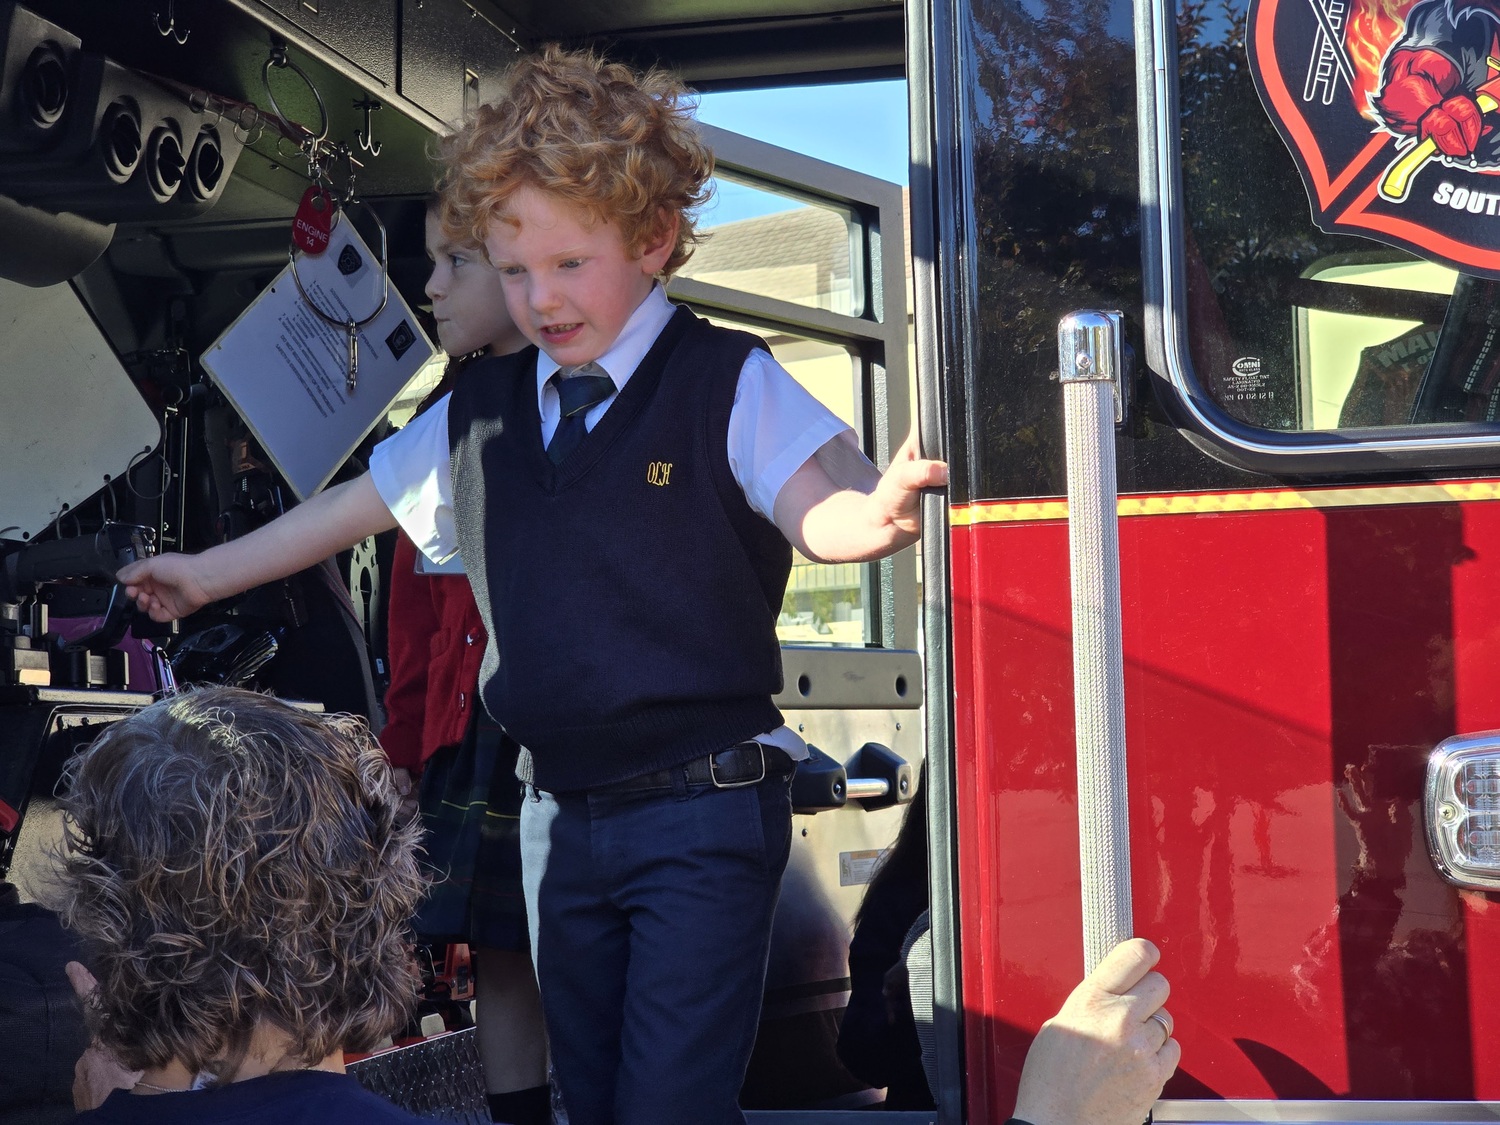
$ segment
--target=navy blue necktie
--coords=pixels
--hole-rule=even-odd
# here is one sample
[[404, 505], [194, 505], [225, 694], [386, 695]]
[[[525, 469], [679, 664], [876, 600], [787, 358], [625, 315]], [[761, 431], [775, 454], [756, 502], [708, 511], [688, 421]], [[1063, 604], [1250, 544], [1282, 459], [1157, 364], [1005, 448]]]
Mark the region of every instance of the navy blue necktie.
[[613, 380], [602, 372], [596, 363], [589, 363], [573, 369], [562, 369], [551, 378], [558, 390], [561, 412], [558, 424], [546, 448], [550, 460], [556, 465], [561, 465], [580, 445], [587, 433], [586, 416], [590, 408], [610, 396], [615, 390]]

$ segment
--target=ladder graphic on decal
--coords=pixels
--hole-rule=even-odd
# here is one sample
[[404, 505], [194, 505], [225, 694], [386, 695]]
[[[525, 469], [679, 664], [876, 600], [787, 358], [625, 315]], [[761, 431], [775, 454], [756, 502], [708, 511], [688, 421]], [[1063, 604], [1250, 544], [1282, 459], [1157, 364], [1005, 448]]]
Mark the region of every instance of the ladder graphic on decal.
[[1336, 75], [1342, 75], [1352, 92], [1354, 88], [1353, 68], [1343, 46], [1342, 36], [1347, 7], [1343, 0], [1328, 0], [1326, 7], [1321, 0], [1308, 0], [1319, 25], [1308, 67], [1303, 96], [1305, 103], [1319, 100], [1325, 105], [1332, 104], [1336, 93]]

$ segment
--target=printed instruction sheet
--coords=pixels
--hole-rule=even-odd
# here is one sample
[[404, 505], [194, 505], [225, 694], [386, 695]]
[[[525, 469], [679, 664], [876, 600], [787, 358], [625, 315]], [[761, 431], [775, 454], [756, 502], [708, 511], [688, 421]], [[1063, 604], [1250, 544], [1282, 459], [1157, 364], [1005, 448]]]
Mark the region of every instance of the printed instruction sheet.
[[[302, 501], [320, 490], [385, 413], [404, 387], [436, 351], [399, 293], [391, 287], [383, 312], [358, 330], [358, 368], [356, 390], [347, 391], [348, 346], [346, 330], [329, 325], [303, 300], [288, 266], [201, 357], [201, 362]], [[297, 255], [297, 276], [308, 296], [332, 317], [362, 319], [378, 306], [385, 281], [381, 265], [345, 215], [334, 226], [327, 249], [318, 256]]]

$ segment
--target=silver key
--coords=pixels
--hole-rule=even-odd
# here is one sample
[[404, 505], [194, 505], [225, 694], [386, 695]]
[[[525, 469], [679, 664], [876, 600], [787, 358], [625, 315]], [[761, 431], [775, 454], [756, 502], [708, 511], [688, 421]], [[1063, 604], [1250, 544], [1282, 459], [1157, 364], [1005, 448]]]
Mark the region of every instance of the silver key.
[[358, 367], [358, 324], [351, 319], [346, 322], [347, 338], [347, 363], [346, 386], [348, 393], [352, 394], [356, 390]]

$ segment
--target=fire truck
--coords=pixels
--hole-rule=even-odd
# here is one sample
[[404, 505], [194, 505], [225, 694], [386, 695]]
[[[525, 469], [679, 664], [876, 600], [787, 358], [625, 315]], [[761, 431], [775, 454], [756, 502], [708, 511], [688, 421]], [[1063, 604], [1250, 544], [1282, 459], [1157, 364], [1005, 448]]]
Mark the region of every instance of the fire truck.
[[[816, 751], [796, 780], [797, 821], [745, 1106], [760, 1120], [834, 1122], [882, 1097], [842, 1068], [832, 1048], [848, 993], [849, 922], [915, 796], [926, 809], [932, 963], [932, 1110], [896, 1115], [911, 1122], [1001, 1122], [1009, 1115], [1026, 1046], [1102, 944], [1132, 930], [1160, 946], [1183, 1060], [1154, 1115], [1159, 1122], [1487, 1121], [1500, 1085], [1500, 1036], [1485, 1021], [1500, 960], [1500, 733], [1500, 573], [1500, 248], [1495, 226], [1500, 11], [1439, 0], [1025, 0], [614, 0], [5, 0], [0, 7], [0, 455], [6, 468], [0, 822], [6, 863], [21, 880], [53, 823], [49, 796], [62, 758], [169, 678], [222, 678], [378, 719], [383, 551], [377, 543], [122, 651], [127, 622], [109, 580], [119, 562], [149, 549], [200, 549], [268, 518], [305, 492], [203, 356], [287, 268], [292, 220], [311, 183], [343, 193], [395, 290], [419, 305], [430, 143], [488, 98], [514, 55], [553, 40], [672, 69], [703, 91], [903, 77], [910, 93], [911, 190], [708, 126], [721, 189], [769, 200], [758, 216], [720, 226], [669, 291], [707, 316], [761, 333], [781, 361], [853, 425], [878, 463], [917, 422], [926, 452], [951, 462], [949, 492], [925, 500], [922, 548], [872, 566], [821, 567], [799, 559], [780, 621], [786, 684], [777, 703]], [[410, 388], [381, 405], [376, 437], [421, 395]]]

